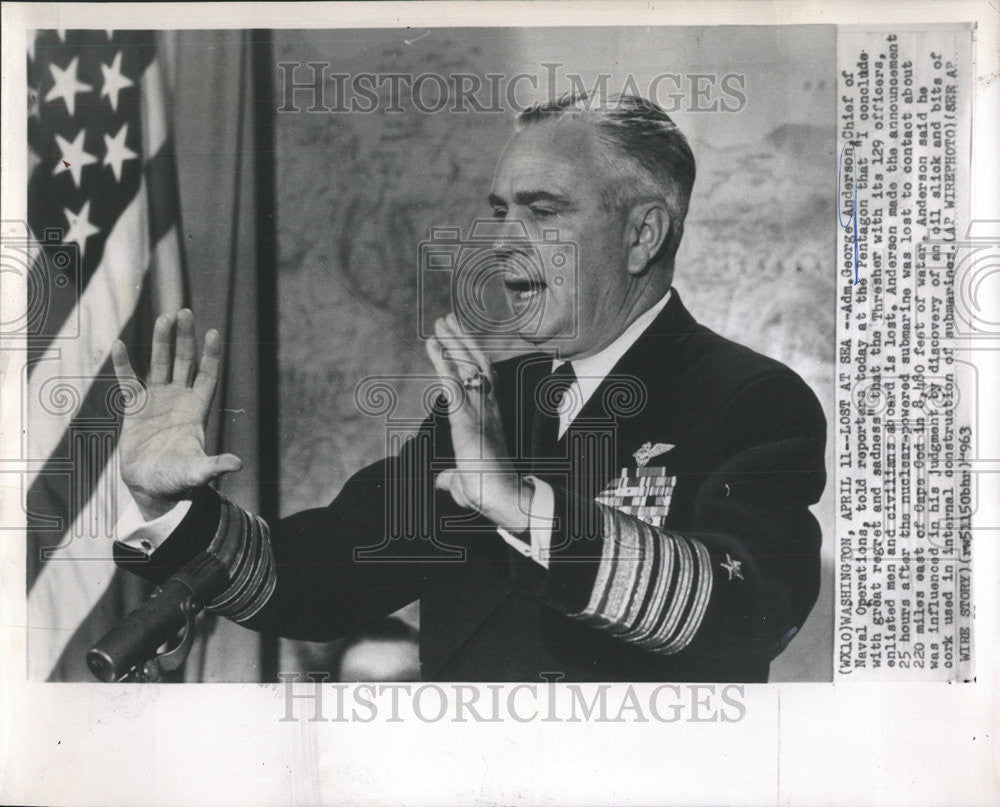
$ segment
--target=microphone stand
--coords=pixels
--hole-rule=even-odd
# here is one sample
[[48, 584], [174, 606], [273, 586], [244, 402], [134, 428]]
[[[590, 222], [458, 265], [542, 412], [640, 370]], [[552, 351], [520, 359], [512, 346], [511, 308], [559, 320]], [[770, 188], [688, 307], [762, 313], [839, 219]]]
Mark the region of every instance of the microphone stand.
[[[93, 675], [102, 682], [157, 682], [167, 673], [177, 670], [187, 658], [196, 635], [195, 618], [202, 608], [223, 592], [228, 584], [228, 576], [221, 562], [203, 551], [172, 577], [156, 588], [150, 597], [103, 637], [87, 652], [86, 662]], [[162, 652], [160, 648], [174, 637], [182, 627], [185, 631], [174, 646]]]

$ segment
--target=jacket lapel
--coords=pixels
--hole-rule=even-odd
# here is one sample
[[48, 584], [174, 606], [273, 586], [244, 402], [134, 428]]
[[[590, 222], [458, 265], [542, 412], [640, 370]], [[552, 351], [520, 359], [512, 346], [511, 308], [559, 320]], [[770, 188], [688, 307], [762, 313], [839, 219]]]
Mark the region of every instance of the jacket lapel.
[[677, 290], [673, 288], [670, 300], [661, 312], [628, 350], [623, 355], [584, 405], [574, 422], [600, 421], [615, 417], [619, 413], [614, 392], [615, 385], [642, 384], [648, 396], [648, 385], [652, 383], [663, 384], [668, 383], [669, 371], [679, 346], [698, 325], [681, 301]]

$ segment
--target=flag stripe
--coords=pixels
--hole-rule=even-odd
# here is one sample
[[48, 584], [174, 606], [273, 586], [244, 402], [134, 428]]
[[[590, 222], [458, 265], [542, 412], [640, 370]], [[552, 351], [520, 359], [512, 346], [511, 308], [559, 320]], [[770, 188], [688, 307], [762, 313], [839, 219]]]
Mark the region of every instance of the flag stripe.
[[167, 102], [161, 63], [156, 61], [150, 63], [147, 69], [142, 72], [141, 86], [143, 101], [141, 109], [144, 140], [143, 145], [143, 154], [149, 156], [158, 154], [167, 140], [170, 129], [166, 116], [166, 108]]
[[179, 201], [174, 159], [173, 145], [168, 142], [144, 168], [147, 193], [150, 243], [158, 243], [178, 222]]

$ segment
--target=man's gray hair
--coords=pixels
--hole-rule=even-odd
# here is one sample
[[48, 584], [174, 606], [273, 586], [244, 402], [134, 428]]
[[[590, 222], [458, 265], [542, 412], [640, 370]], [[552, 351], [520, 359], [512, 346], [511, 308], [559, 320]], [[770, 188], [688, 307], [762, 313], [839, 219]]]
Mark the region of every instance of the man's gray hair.
[[601, 156], [610, 178], [603, 202], [610, 211], [621, 211], [642, 200], [652, 198], [663, 199], [672, 224], [663, 253], [672, 262], [681, 241], [683, 226], [695, 177], [695, 160], [686, 138], [666, 112], [654, 102], [635, 95], [616, 95], [592, 98], [586, 93], [567, 93], [555, 99], [528, 107], [517, 118], [518, 131], [533, 125], [572, 117], [591, 124], [600, 143], [605, 146]]

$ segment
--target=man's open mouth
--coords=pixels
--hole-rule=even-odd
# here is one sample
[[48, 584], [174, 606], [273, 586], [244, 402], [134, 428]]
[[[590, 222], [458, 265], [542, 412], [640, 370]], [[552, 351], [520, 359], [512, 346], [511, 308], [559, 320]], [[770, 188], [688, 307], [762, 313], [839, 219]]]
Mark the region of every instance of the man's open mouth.
[[505, 275], [503, 281], [505, 288], [514, 299], [520, 301], [525, 301], [533, 299], [537, 296], [546, 288], [547, 284], [539, 278], [535, 279], [510, 275]]

